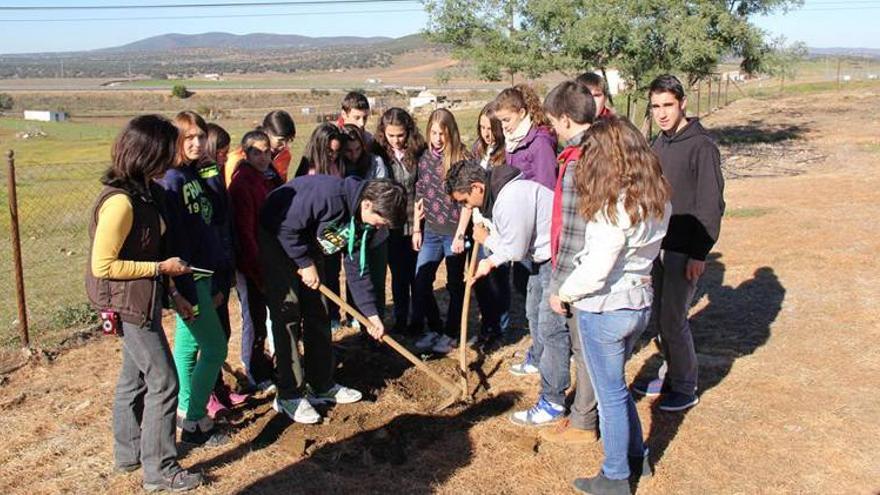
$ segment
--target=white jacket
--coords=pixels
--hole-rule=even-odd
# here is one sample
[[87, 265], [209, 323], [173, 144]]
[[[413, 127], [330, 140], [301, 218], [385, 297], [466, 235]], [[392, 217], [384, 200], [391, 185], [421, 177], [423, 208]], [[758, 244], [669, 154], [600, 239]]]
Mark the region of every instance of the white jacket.
[[619, 309], [639, 309], [650, 306], [653, 298], [651, 282], [651, 270], [653, 262], [659, 254], [661, 243], [665, 235], [672, 209], [671, 204], [667, 202], [662, 219], [652, 217], [632, 225], [624, 206], [624, 199], [622, 195], [617, 202], [617, 224], [611, 223], [603, 211], [598, 212], [587, 225], [585, 232], [585, 248], [574, 256], [575, 269], [563, 283], [559, 290], [559, 296], [562, 301], [572, 303], [577, 309], [593, 312], [601, 312]]

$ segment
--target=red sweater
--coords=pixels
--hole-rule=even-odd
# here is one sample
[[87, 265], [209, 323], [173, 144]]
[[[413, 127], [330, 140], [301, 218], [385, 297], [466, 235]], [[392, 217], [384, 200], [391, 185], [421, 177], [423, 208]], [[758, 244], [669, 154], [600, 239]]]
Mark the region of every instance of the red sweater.
[[234, 172], [228, 190], [233, 217], [236, 252], [237, 269], [243, 273], [248, 278], [259, 284], [263, 282], [260, 268], [258, 242], [259, 219], [260, 211], [270, 191], [282, 185], [283, 181], [275, 175], [268, 177], [243, 160]]

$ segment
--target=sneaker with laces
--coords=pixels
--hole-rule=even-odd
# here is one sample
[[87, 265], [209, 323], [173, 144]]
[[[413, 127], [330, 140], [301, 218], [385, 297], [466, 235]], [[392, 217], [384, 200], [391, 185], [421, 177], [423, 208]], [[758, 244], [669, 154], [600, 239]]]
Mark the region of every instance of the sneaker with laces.
[[436, 340], [431, 348], [431, 352], [438, 354], [449, 354], [457, 348], [457, 342], [452, 338], [446, 335], [442, 335]]
[[422, 350], [427, 350], [432, 348], [436, 342], [441, 336], [436, 332], [432, 331], [428, 331], [414, 344], [417, 349]]
[[185, 492], [196, 488], [203, 484], [203, 476], [199, 473], [193, 473], [182, 469], [169, 476], [156, 481], [144, 481], [143, 486], [144, 490], [148, 492], [167, 491], [175, 493]]
[[552, 428], [544, 429], [539, 432], [540, 439], [549, 443], [568, 444], [591, 444], [596, 442], [598, 438], [595, 430], [590, 430], [578, 428], [571, 425], [571, 420], [567, 417], [560, 421]]
[[565, 408], [561, 405], [554, 404], [541, 397], [536, 405], [529, 409], [524, 411], [518, 411], [511, 414], [510, 419], [513, 423], [524, 426], [542, 426], [551, 424], [563, 419], [565, 411]]
[[362, 392], [339, 384], [334, 384], [331, 388], [324, 392], [313, 392], [308, 395], [308, 401], [315, 404], [324, 404], [328, 403], [343, 404], [348, 404], [357, 402], [362, 399]]
[[687, 394], [679, 392], [671, 391], [669, 392], [664, 392], [660, 399], [659, 409], [668, 412], [676, 412], [685, 410], [691, 408], [699, 403], [699, 398], [694, 394]]
[[321, 420], [321, 416], [305, 398], [283, 399], [276, 397], [273, 403], [273, 408], [276, 412], [285, 414], [293, 421], [304, 424], [313, 424], [317, 423]]

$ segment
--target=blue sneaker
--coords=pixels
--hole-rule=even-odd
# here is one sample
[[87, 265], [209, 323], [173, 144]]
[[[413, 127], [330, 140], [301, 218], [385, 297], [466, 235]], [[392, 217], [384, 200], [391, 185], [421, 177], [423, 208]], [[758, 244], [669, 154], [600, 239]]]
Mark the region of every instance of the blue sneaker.
[[510, 419], [513, 423], [524, 426], [542, 426], [551, 424], [563, 419], [565, 411], [564, 406], [552, 403], [541, 397], [536, 405], [529, 409], [524, 411], [518, 411], [511, 414]]

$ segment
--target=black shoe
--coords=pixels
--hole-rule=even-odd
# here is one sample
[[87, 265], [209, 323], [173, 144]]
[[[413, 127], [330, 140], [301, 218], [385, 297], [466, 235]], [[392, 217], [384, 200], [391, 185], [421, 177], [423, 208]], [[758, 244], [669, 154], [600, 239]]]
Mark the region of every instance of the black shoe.
[[196, 429], [192, 431], [185, 429], [182, 430], [181, 437], [182, 442], [200, 446], [211, 447], [216, 447], [224, 445], [230, 441], [229, 435], [219, 431], [216, 427], [206, 432], [201, 431], [200, 427], [196, 427]]
[[601, 472], [594, 477], [590, 478], [576, 478], [573, 483], [574, 488], [580, 492], [592, 495], [631, 495], [629, 480], [612, 480], [607, 478]]
[[203, 482], [203, 476], [199, 473], [191, 473], [185, 470], [181, 470], [167, 478], [164, 478], [156, 482], [144, 482], [143, 487], [145, 491], [150, 492], [164, 491], [177, 492], [185, 492], [199, 487]]
[[668, 412], [674, 412], [686, 410], [698, 404], [699, 398], [694, 394], [687, 394], [671, 391], [661, 395], [659, 409]]

